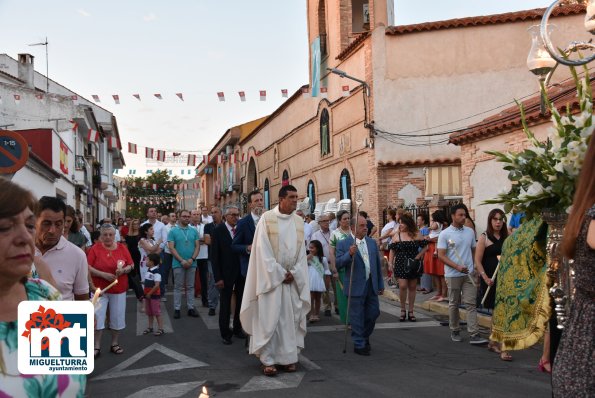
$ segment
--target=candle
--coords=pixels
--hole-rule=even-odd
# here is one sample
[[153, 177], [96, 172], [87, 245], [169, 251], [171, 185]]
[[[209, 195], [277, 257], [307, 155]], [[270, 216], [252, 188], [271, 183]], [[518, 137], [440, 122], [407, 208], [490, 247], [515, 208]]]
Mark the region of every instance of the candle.
[[202, 391], [200, 395], [199, 394], [199, 398], [209, 398], [209, 396], [207, 390], [205, 386], [203, 386], [202, 389]]
[[101, 289], [99, 288], [97, 288], [93, 296], [92, 300], [92, 304], [95, 308], [96, 306], [101, 293]]
[[104, 293], [112, 287], [118, 283], [118, 279], [115, 279], [112, 283], [102, 290], [101, 291], [102, 295]]

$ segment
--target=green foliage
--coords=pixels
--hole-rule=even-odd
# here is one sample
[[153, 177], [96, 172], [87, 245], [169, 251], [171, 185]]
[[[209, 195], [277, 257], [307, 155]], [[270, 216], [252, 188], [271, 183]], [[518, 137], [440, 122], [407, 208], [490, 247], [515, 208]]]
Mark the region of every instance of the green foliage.
[[[152, 207], [156, 207], [158, 212], [165, 214], [175, 210], [176, 206], [176, 199], [177, 191], [174, 190], [174, 184], [181, 184], [182, 180], [178, 177], [169, 175], [167, 170], [158, 170], [146, 177], [126, 177], [126, 214], [134, 218], [145, 219], [148, 208]], [[157, 184], [157, 189], [153, 189], [153, 184]]]

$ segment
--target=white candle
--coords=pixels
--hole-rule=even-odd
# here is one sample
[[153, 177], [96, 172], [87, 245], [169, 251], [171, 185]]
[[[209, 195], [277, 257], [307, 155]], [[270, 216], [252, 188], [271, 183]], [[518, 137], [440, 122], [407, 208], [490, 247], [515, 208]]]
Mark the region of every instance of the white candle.
[[99, 288], [97, 288], [93, 296], [92, 300], [92, 304], [95, 308], [96, 306], [101, 293], [101, 289]]
[[203, 386], [202, 389], [202, 391], [200, 395], [199, 394], [199, 398], [209, 398], [209, 396], [207, 390], [205, 386]]
[[101, 291], [102, 295], [104, 293], [112, 287], [118, 283], [118, 279], [115, 279], [112, 283], [102, 290]]

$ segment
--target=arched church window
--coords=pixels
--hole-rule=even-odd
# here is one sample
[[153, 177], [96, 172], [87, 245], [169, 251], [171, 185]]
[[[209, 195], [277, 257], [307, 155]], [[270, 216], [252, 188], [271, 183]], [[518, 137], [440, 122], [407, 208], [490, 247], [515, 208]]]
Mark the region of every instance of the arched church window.
[[330, 130], [329, 125], [330, 117], [327, 109], [323, 109], [321, 113], [320, 122], [320, 149], [322, 157], [330, 154]]

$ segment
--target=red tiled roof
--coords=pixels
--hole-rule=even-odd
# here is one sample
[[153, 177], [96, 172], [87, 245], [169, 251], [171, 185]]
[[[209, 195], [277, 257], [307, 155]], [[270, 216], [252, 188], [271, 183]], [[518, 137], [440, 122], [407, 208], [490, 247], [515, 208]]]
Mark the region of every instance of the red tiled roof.
[[344, 60], [345, 59], [362, 43], [370, 36], [370, 32], [369, 31], [361, 34], [351, 43], [342, 51], [337, 55], [336, 59], [340, 60]]
[[[536, 20], [541, 19], [546, 10], [546, 8], [535, 9], [483, 16], [478, 16], [422, 23], [416, 24], [387, 27], [386, 32], [387, 35], [396, 35], [435, 30], [443, 29], [460, 28], [476, 26], [498, 24]], [[566, 16], [579, 14], [585, 11], [585, 5], [576, 4], [566, 6], [556, 7], [551, 14], [553, 16]]]
[[449, 158], [445, 157], [441, 157], [443, 158], [427, 159], [404, 160], [384, 161], [379, 161], [377, 166], [423, 166], [440, 165], [460, 163], [461, 159], [458, 157]]
[[[500, 135], [518, 129], [522, 126], [520, 109], [516, 104], [495, 115], [489, 117], [478, 123], [450, 134], [449, 143], [459, 145], [470, 142], [474, 142], [491, 137]], [[562, 84], [548, 88], [547, 93], [548, 97], [556, 106], [560, 113], [564, 112], [568, 105], [573, 112], [580, 109], [575, 87], [574, 80], [570, 79]], [[526, 121], [528, 125], [534, 125], [542, 123], [550, 119], [551, 113], [547, 110], [544, 115], [540, 113], [541, 94], [539, 93], [531, 97], [521, 103], [524, 109]], [[593, 80], [595, 73], [591, 77], [591, 87], [595, 89], [595, 83]]]

